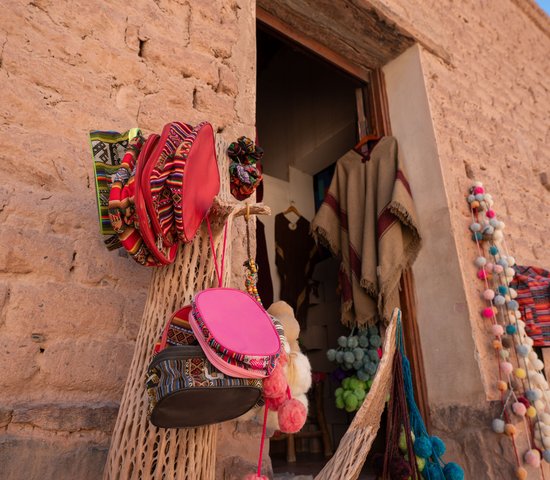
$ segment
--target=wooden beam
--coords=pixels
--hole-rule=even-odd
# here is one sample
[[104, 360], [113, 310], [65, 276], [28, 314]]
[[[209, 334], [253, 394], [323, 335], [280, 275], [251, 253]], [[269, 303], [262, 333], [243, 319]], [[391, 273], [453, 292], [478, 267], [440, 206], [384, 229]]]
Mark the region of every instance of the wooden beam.
[[322, 44], [318, 41], [294, 29], [284, 22], [262, 8], [258, 6], [256, 10], [257, 20], [280, 35], [289, 39], [315, 54], [323, 59], [336, 66], [350, 75], [365, 83], [369, 81], [370, 71], [350, 62], [344, 57], [335, 51]]

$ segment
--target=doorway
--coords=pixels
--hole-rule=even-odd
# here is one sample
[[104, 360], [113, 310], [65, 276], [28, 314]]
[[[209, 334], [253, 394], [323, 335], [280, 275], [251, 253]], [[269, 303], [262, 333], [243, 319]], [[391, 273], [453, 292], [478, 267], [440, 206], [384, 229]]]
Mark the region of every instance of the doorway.
[[[264, 172], [263, 202], [271, 207], [273, 216], [260, 219], [264, 226], [267, 249], [275, 302], [279, 299], [282, 286], [278, 272], [276, 234], [278, 218], [292, 226], [301, 221], [305, 225], [304, 232], [309, 233], [308, 227], [323, 199], [325, 189], [329, 186], [336, 161], [356, 145], [361, 136], [373, 130], [370, 85], [259, 22], [257, 30], [257, 141], [266, 152], [262, 160]], [[315, 260], [307, 290], [308, 307], [301, 319], [300, 346], [309, 359], [314, 375], [314, 383], [308, 395], [310, 416], [302, 432], [292, 437], [277, 434], [270, 443], [270, 454], [276, 478], [289, 478], [290, 474], [314, 476], [320, 471], [346, 431], [354, 415], [338, 408], [335, 403], [335, 391], [339, 384], [330, 377], [336, 366], [327, 359], [326, 350], [336, 347], [336, 339], [351, 332], [340, 323], [340, 296], [338, 292], [339, 261], [322, 252]], [[382, 449], [383, 438], [379, 438], [378, 445], [373, 446], [373, 453]], [[297, 212], [287, 211], [292, 206]]]

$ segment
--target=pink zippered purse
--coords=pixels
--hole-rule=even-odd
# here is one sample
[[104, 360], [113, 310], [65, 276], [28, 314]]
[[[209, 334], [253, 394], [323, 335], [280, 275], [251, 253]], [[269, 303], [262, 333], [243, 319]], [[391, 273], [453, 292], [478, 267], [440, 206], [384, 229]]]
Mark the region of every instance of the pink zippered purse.
[[[222, 372], [233, 377], [246, 378], [264, 378], [270, 375], [275, 367], [281, 348], [280, 338], [270, 317], [262, 306], [248, 293], [234, 289], [221, 287], [203, 290], [195, 295], [189, 315], [189, 323], [197, 339], [209, 361]], [[210, 225], [207, 220], [210, 239], [219, 285], [222, 285], [224, 256], [222, 255], [220, 270], [217, 264]], [[225, 228], [223, 252], [225, 252], [227, 230]]]

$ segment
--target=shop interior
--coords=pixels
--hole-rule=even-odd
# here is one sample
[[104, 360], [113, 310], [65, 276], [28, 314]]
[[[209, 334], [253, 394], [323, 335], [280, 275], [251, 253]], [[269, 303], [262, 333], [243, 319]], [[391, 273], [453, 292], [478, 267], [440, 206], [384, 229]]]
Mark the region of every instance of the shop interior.
[[[338, 385], [332, 376], [336, 365], [327, 359], [327, 350], [336, 347], [337, 338], [351, 333], [340, 321], [341, 307], [338, 281], [339, 261], [331, 256], [328, 250], [316, 249], [310, 233], [310, 223], [323, 200], [324, 193], [330, 184], [336, 161], [357, 144], [361, 137], [359, 128], [369, 128], [364, 122], [368, 115], [358, 97], [365, 91], [364, 84], [311, 52], [259, 24], [257, 32], [257, 140], [265, 152], [262, 162], [264, 175], [263, 191], [258, 194], [262, 202], [271, 207], [272, 215], [258, 219], [259, 228], [264, 232], [270, 282], [260, 264], [259, 287], [264, 304], [281, 299], [293, 299], [297, 317], [300, 323], [300, 347], [311, 363], [314, 382], [308, 394], [309, 406], [308, 422], [300, 433], [290, 436], [277, 434], [271, 439], [270, 452], [275, 475], [287, 472], [305, 475], [316, 475], [334, 452], [354, 415], [335, 405], [335, 390]], [[371, 452], [379, 451], [382, 438], [378, 438]], [[264, 248], [258, 244], [258, 257]]]

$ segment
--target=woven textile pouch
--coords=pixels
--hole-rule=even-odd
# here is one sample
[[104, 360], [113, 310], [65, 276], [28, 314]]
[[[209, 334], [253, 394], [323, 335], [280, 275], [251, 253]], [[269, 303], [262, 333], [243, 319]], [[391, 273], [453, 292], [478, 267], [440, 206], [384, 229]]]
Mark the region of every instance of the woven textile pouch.
[[162, 265], [154, 251], [156, 245], [151, 241], [147, 242], [143, 234], [148, 232], [148, 225], [144, 220], [140, 222], [139, 215], [135, 207], [136, 185], [138, 181], [140, 171], [139, 164], [143, 157], [147, 152], [148, 143], [143, 144], [143, 137], [139, 135], [130, 140], [127, 150], [117, 171], [114, 175], [109, 195], [109, 217], [113, 229], [117, 234], [122, 245], [135, 261], [145, 266], [158, 266]]
[[239, 417], [257, 404], [262, 404], [262, 381], [257, 379], [234, 378], [223, 374], [210, 363], [191, 332], [185, 319], [190, 307], [177, 311], [164, 329], [160, 342], [155, 347], [154, 356], [148, 368], [146, 386], [149, 399], [149, 418], [152, 424], [165, 428], [180, 428], [193, 427], [221, 422]]

